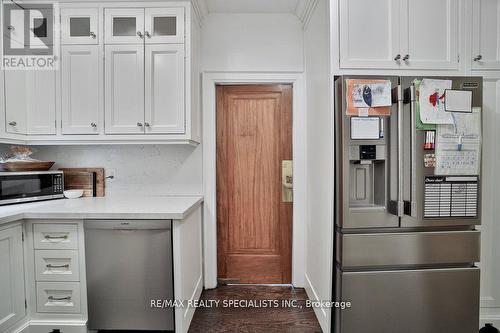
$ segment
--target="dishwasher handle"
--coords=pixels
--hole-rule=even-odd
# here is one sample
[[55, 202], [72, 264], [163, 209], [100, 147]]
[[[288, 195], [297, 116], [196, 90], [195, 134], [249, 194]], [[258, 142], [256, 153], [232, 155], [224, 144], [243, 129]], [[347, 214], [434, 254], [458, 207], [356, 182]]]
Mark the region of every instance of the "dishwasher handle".
[[109, 230], [171, 230], [172, 226], [172, 220], [84, 220], [84, 229]]

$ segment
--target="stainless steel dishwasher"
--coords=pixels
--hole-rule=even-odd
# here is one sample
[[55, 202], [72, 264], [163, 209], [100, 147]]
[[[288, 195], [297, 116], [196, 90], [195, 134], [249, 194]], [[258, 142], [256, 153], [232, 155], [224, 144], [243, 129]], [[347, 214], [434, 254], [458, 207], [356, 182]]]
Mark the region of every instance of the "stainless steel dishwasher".
[[162, 309], [151, 307], [151, 300], [173, 300], [174, 295], [173, 286], [172, 231], [172, 222], [168, 220], [86, 220], [84, 224], [85, 232], [86, 269], [88, 292], [89, 329], [96, 330], [174, 330], [174, 309], [166, 307]]

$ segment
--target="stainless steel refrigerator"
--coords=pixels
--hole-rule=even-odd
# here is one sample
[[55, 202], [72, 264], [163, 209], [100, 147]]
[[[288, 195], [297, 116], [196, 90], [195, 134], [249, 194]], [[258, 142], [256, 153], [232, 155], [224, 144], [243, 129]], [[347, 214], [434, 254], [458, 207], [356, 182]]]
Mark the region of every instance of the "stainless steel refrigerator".
[[[351, 308], [332, 310], [332, 331], [338, 333], [390, 333], [394, 332], [417, 333], [471, 333], [479, 330], [479, 305], [480, 271], [475, 265], [480, 259], [480, 232], [474, 227], [480, 224], [480, 198], [481, 174], [436, 174], [435, 163], [437, 144], [436, 129], [419, 129], [419, 100], [415, 83], [423, 79], [414, 77], [393, 77], [341, 76], [335, 78], [335, 118], [336, 142], [335, 177], [336, 181], [335, 230], [334, 300], [351, 302]], [[367, 114], [348, 115], [348, 80], [358, 80], [375, 79], [389, 80], [391, 84], [391, 104], [387, 115], [377, 116], [367, 122]], [[477, 111], [482, 105], [482, 77], [448, 77], [431, 79], [452, 80], [451, 90], [472, 93], [471, 104]], [[428, 142], [434, 134], [434, 144]]]

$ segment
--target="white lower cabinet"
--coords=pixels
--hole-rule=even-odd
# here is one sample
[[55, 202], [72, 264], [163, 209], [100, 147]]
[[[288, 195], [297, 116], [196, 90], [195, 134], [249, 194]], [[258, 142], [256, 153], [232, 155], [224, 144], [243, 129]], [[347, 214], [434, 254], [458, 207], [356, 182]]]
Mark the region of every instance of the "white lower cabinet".
[[140, 134], [144, 133], [144, 46], [141, 44], [137, 45], [105, 45], [105, 52], [105, 130], [106, 134]]
[[103, 127], [99, 120], [102, 111], [103, 99], [101, 80], [102, 70], [102, 57], [100, 53], [101, 48], [96, 45], [68, 45], [62, 47], [61, 75], [62, 119], [62, 134], [99, 134], [99, 129]]
[[158, 134], [185, 133], [184, 80], [184, 44], [153, 44], [145, 46], [145, 126], [146, 134], [151, 133]]
[[37, 313], [80, 313], [81, 309], [80, 296], [80, 282], [36, 282]]
[[0, 332], [6, 332], [8, 328], [23, 318], [26, 314], [25, 303], [24, 268], [22, 230], [22, 225], [7, 227], [0, 230]]

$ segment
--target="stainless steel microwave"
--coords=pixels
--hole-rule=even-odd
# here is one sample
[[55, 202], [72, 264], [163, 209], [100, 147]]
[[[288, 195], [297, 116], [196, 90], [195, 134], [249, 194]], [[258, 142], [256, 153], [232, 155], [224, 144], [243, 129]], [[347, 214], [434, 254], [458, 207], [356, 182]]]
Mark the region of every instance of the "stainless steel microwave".
[[0, 205], [55, 199], [59, 198], [63, 198], [64, 182], [63, 171], [42, 171], [40, 172], [0, 172]]

